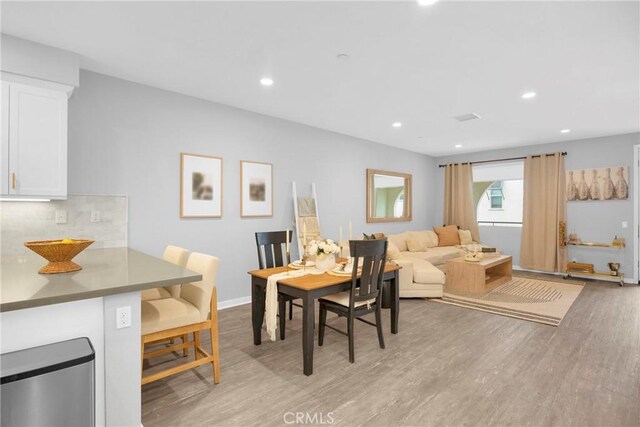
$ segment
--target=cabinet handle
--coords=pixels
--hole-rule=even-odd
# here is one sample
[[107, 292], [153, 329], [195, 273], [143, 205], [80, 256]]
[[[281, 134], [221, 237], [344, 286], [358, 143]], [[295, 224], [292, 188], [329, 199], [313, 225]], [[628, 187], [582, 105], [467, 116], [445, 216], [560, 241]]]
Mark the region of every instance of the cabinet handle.
[[12, 189], [14, 189], [15, 191], [16, 185], [16, 174], [14, 173], [12, 173]]

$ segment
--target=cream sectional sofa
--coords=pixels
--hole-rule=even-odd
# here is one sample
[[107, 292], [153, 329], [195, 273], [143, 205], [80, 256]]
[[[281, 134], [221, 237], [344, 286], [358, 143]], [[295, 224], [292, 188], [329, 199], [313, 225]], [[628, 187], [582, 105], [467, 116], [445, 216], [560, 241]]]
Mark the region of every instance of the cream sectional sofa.
[[402, 267], [399, 273], [400, 287], [400, 297], [408, 298], [413, 297], [442, 298], [443, 294], [447, 261], [462, 256], [466, 253], [462, 246], [438, 246], [438, 235], [433, 231], [428, 230], [424, 231], [414, 231], [388, 235], [389, 246], [387, 255]]

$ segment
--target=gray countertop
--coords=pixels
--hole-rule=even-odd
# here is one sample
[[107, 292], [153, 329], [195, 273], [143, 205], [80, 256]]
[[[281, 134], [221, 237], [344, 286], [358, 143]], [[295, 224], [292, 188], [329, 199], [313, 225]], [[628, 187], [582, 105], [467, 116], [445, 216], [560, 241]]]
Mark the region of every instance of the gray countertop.
[[74, 258], [74, 262], [82, 266], [82, 270], [68, 273], [43, 275], [38, 273], [39, 269], [47, 263], [45, 259], [33, 253], [23, 255], [2, 257], [0, 275], [0, 312], [22, 309], [130, 292], [201, 280], [201, 275], [162, 260], [129, 248], [111, 248], [109, 249], [87, 249]]

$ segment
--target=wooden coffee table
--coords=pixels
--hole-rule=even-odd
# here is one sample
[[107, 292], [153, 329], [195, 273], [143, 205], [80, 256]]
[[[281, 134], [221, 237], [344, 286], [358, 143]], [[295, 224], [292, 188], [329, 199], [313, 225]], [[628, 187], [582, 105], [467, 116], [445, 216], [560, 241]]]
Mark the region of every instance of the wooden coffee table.
[[445, 287], [445, 292], [454, 291], [476, 294], [485, 294], [496, 287], [509, 281], [512, 279], [512, 256], [501, 255], [497, 257], [489, 257], [477, 262], [473, 262], [465, 261], [464, 258], [458, 258], [447, 262], [447, 269]]

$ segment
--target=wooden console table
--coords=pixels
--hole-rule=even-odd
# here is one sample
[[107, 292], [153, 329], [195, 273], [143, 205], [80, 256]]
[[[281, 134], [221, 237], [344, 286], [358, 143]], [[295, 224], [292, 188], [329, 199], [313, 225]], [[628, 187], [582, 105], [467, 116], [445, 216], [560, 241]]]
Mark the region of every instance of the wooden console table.
[[461, 291], [466, 293], [481, 294], [485, 294], [496, 287], [505, 283], [512, 279], [512, 257], [503, 255], [496, 257], [488, 257], [478, 262], [473, 262], [465, 261], [464, 258], [458, 258], [447, 262], [447, 270], [445, 286], [445, 291]]
[[[620, 273], [617, 275], [611, 275], [611, 273], [594, 271], [593, 272], [577, 271], [573, 271], [566, 267], [565, 267], [563, 279], [570, 278], [573, 276], [578, 277], [598, 277], [604, 280], [618, 281], [619, 286], [624, 286], [624, 273]], [[598, 248], [608, 248], [622, 250], [625, 248], [625, 243], [608, 243], [586, 242], [579, 241], [581, 242], [567, 242], [567, 246], [597, 247]]]

